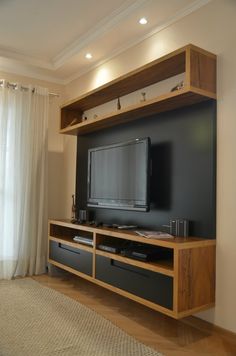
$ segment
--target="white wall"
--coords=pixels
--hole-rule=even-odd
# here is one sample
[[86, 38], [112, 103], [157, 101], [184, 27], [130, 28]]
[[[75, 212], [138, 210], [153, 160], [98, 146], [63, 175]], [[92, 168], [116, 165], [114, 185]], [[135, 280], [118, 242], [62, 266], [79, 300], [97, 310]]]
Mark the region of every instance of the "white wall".
[[[236, 285], [234, 275], [236, 268], [236, 232], [235, 228], [236, 208], [236, 162], [235, 158], [236, 152], [236, 124], [235, 113], [236, 91], [236, 27], [235, 23], [236, 15], [236, 0], [213, 0], [207, 5], [165, 29], [85, 75], [66, 86], [66, 98], [71, 99], [146, 63], [189, 43], [193, 43], [218, 55], [218, 102], [217, 107], [218, 115], [217, 172], [217, 266], [216, 289], [216, 308], [198, 314], [203, 318], [222, 327], [236, 332]], [[76, 142], [75, 138], [67, 136], [65, 143], [65, 156], [68, 160], [64, 168], [66, 172], [66, 195], [65, 199], [66, 215], [70, 217], [71, 195], [74, 190], [75, 182], [75, 150]]]

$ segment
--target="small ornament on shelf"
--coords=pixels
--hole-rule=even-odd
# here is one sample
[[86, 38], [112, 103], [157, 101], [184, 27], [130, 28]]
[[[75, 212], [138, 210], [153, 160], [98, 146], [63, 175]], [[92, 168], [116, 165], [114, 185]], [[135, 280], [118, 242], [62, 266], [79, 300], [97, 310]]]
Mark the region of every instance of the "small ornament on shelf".
[[93, 119], [95, 119], [99, 116], [96, 114], [95, 114], [93, 115]]
[[117, 110], [120, 110], [121, 108], [120, 98], [118, 96], [117, 103]]
[[184, 81], [179, 82], [176, 86], [174, 86], [171, 90], [171, 92], [175, 92], [174, 91], [182, 89], [184, 86]]
[[68, 126], [77, 125], [75, 124], [79, 123], [79, 119], [78, 118], [74, 118], [68, 125]]
[[140, 101], [141, 102], [145, 102], [146, 100], [146, 92], [141, 92], [142, 98]]
[[83, 113], [82, 115], [82, 122], [86, 121], [87, 119], [87, 118]]

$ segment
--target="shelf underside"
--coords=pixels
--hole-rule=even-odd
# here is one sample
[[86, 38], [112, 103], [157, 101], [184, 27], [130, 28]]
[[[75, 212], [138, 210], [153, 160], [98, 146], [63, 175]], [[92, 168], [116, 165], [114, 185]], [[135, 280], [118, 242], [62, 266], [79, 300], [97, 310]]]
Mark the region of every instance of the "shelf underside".
[[71, 126], [69, 126], [59, 131], [64, 134], [78, 135], [82, 135], [117, 125], [129, 122], [134, 120], [144, 118], [156, 114], [191, 105], [214, 98], [211, 93], [200, 90], [193, 88], [189, 89], [185, 88], [178, 91], [173, 92], [162, 95], [154, 99], [141, 103], [137, 105], [130, 106], [126, 108], [95, 119], [91, 119], [87, 121]]

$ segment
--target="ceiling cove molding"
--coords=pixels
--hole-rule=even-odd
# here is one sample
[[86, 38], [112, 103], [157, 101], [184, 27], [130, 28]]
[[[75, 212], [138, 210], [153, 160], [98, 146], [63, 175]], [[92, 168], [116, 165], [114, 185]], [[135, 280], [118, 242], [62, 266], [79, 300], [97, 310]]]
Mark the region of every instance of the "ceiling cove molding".
[[136, 10], [145, 4], [146, 4], [152, 0], [137, 0], [132, 4], [127, 6], [127, 2], [116, 10], [111, 13], [107, 16], [95, 26], [88, 31], [74, 42], [62, 51], [58, 55], [54, 57], [52, 61], [55, 69], [59, 68], [69, 59], [80, 52], [83, 48], [87, 47], [90, 43], [100, 37], [115, 26], [117, 24], [134, 12]]
[[50, 61], [43, 60], [30, 56], [25, 55], [15, 50], [2, 47], [0, 49], [0, 57], [7, 58], [11, 60], [14, 60], [19, 61], [22, 63], [50, 70], [54, 70], [54, 67]]
[[36, 71], [32, 69], [32, 70], [24, 68], [20, 68], [22, 67], [18, 64], [10, 65], [2, 65], [0, 62], [0, 72], [18, 75], [28, 77], [26, 78], [30, 78], [44, 81], [48, 82], [62, 85], [66, 85], [66, 80], [60, 79], [58, 77], [40, 74], [36, 72]]
[[66, 85], [82, 76], [91, 71], [104, 64], [115, 57], [145, 40], [150, 37], [170, 26], [183, 18], [211, 2], [213, 0], [197, 0], [191, 5], [186, 7], [179, 11], [172, 17], [168, 19], [154, 29], [152, 31], [136, 40], [128, 43], [127, 45], [120, 47], [116, 50], [111, 52], [110, 56], [105, 58], [102, 60], [92, 65], [88, 68], [65, 79], [65, 83]]
[[[11, 59], [15, 63], [5, 65], [0, 62], [0, 71], [24, 76], [41, 80], [58, 84], [65, 85], [82, 76], [100, 66], [104, 64], [110, 60], [115, 57], [136, 45], [148, 38], [152, 36], [197, 10], [211, 2], [213, 0], [197, 0], [191, 5], [186, 7], [179, 11], [172, 17], [167, 20], [150, 32], [137, 40], [131, 42], [126, 45], [119, 48], [111, 53], [109, 57], [107, 57], [91, 66], [85, 70], [78, 72], [64, 79], [58, 78], [57, 74], [53, 75], [53, 71], [55, 70], [55, 64], [48, 61], [39, 60], [33, 57], [23, 55], [15, 51], [8, 49], [4, 49], [4, 48], [0, 50], [0, 58], [7, 58]], [[43, 69], [48, 69], [52, 71], [52, 75], [42, 74], [33, 69], [36, 65], [37, 66]], [[140, 0], [135, 3], [137, 8], [147, 1], [145, 0]], [[32, 68], [25, 68], [25, 67], [22, 68], [21, 64], [28, 64], [32, 66]]]

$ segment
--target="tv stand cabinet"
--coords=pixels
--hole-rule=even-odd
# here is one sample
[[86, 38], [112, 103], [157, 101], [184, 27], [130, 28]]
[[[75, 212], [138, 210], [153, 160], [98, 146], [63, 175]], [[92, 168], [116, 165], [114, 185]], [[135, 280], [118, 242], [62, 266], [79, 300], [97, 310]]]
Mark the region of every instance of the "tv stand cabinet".
[[[68, 221], [61, 221], [51, 220], [49, 224], [49, 254], [48, 261], [54, 265], [117, 293], [177, 319], [184, 317], [213, 306], [215, 298], [215, 249], [216, 241], [211, 239], [192, 238], [148, 239], [141, 237], [130, 231], [119, 231], [115, 229], [72, 224]], [[80, 136], [132, 121], [141, 119], [160, 113], [184, 107], [208, 100], [216, 100], [216, 55], [193, 45], [189, 44], [169, 54], [120, 77], [64, 104], [61, 108], [61, 117], [60, 130], [61, 134]], [[104, 239], [130, 241], [152, 245], [166, 250], [169, 257], [152, 262], [142, 262], [121, 255], [99, 250], [98, 246]], [[117, 99], [141, 89], [183, 73], [184, 79], [184, 85], [178, 90], [166, 92], [160, 95], [117, 110]], [[115, 100], [114, 111], [103, 115], [98, 113], [85, 121], [86, 111]], [[75, 235], [89, 237], [93, 242], [93, 246], [82, 245], [73, 241]]]
[[[214, 306], [215, 292], [215, 249], [216, 241], [211, 239], [191, 238], [180, 238], [149, 239], [139, 236], [133, 231], [119, 231], [113, 228], [95, 227], [86, 224], [78, 225], [65, 221], [50, 220], [49, 225], [49, 252], [48, 259], [49, 263], [94, 283], [172, 317], [178, 319]], [[166, 258], [150, 262], [140, 261], [98, 249], [98, 245], [105, 239], [120, 241], [131, 241], [154, 246], [158, 248], [165, 249], [168, 253]], [[93, 247], [72, 241], [77, 234], [92, 239]]]

